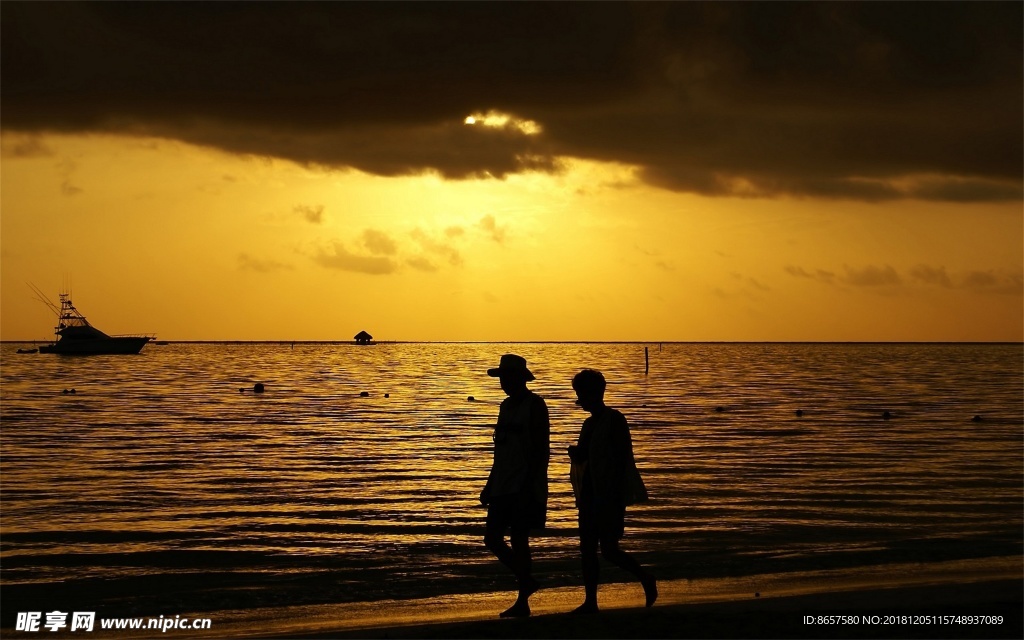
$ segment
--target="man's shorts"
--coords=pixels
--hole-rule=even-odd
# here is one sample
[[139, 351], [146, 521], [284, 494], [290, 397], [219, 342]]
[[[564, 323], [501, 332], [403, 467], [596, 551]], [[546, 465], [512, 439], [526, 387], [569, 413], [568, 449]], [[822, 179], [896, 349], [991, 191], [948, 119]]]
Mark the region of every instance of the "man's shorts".
[[543, 528], [544, 524], [543, 512], [544, 506], [535, 502], [528, 492], [521, 491], [515, 494], [497, 496], [490, 498], [488, 506], [487, 523], [487, 528], [500, 528], [501, 532], [510, 528], [514, 530], [525, 530], [535, 528]]

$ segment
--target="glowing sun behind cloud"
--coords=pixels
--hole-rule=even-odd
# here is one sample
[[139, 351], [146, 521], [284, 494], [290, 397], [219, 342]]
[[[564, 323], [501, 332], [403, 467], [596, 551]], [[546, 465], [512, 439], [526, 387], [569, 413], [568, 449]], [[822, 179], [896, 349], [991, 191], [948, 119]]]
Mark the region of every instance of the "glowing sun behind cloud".
[[464, 124], [495, 128], [509, 128], [531, 136], [540, 134], [543, 130], [540, 124], [534, 121], [526, 119], [519, 119], [507, 114], [500, 113], [496, 111], [489, 111], [483, 114], [479, 113], [468, 116], [464, 119]]

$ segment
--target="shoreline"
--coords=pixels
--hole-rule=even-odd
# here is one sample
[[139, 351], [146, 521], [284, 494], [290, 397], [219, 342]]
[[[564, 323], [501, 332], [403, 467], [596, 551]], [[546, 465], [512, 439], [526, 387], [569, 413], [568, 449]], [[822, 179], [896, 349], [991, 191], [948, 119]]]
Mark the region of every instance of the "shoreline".
[[[601, 614], [578, 616], [570, 613], [582, 600], [582, 586], [543, 588], [530, 600], [534, 616], [524, 619], [499, 619], [497, 615], [515, 599], [512, 591], [471, 593], [398, 600], [257, 608], [184, 613], [180, 617], [211, 619], [212, 628], [199, 632], [172, 630], [175, 638], [640, 638], [915, 638], [1018, 638], [1024, 636], [1024, 556], [1004, 556], [957, 561], [879, 565], [843, 569], [659, 582], [660, 597], [653, 609], [643, 609], [643, 591], [637, 583], [603, 583], [599, 591]], [[956, 616], [1002, 616], [1002, 624], [968, 624], [956, 621]], [[152, 634], [126, 630], [104, 632], [97, 628], [93, 637], [141, 638]], [[844, 624], [807, 623], [806, 616], [849, 616]], [[4, 637], [27, 637], [31, 634], [4, 629]], [[98, 616], [117, 615], [103, 610]]]

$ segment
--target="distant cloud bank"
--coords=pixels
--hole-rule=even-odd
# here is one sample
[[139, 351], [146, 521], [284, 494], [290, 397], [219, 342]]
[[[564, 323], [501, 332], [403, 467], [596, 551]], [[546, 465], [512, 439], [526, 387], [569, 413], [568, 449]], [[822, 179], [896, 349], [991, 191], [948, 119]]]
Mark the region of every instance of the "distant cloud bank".
[[1003, 270], [969, 270], [952, 274], [948, 273], [946, 267], [920, 264], [911, 268], [905, 277], [890, 265], [854, 267], [844, 265], [844, 274], [839, 274], [821, 269], [808, 270], [800, 266], [786, 265], [783, 270], [791, 276], [818, 281], [824, 284], [883, 289], [909, 285], [934, 286], [943, 288], [1004, 295], [1024, 295], [1024, 272], [1014, 273]]

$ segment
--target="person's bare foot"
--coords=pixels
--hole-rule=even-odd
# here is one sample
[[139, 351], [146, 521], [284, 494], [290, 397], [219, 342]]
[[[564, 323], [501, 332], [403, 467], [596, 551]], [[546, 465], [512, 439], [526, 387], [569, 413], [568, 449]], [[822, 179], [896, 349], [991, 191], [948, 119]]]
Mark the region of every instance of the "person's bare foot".
[[586, 601], [578, 607], [572, 611], [572, 614], [579, 615], [584, 615], [595, 614], [599, 612], [598, 605], [594, 602]]
[[517, 600], [514, 605], [500, 614], [500, 618], [521, 617], [528, 617], [532, 614], [528, 602]]
[[642, 583], [645, 594], [646, 601], [645, 606], [649, 608], [653, 606], [658, 596], [658, 590], [656, 581], [653, 576], [648, 576]]

